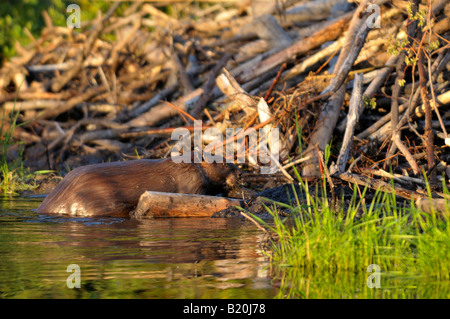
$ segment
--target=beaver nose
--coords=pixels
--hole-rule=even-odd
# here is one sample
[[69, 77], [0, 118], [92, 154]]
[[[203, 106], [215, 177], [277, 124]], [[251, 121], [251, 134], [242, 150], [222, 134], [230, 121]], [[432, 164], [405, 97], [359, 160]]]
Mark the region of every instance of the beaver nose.
[[243, 177], [244, 175], [239, 169], [236, 173], [236, 178], [237, 184], [240, 184], [238, 185], [243, 186], [245, 183], [245, 179]]

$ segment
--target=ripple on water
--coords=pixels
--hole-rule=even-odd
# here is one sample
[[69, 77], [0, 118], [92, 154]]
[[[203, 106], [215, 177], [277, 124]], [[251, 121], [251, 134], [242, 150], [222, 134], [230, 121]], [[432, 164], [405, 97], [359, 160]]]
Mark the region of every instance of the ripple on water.
[[[139, 221], [123, 218], [78, 218], [37, 214], [34, 210], [39, 206], [43, 197], [0, 198], [0, 294], [0, 298], [272, 298], [276, 293], [266, 267], [268, 261], [259, 247], [262, 236], [261, 232], [237, 219], [164, 219]], [[66, 267], [72, 263], [81, 266], [81, 289], [67, 289], [66, 281], [69, 274]]]

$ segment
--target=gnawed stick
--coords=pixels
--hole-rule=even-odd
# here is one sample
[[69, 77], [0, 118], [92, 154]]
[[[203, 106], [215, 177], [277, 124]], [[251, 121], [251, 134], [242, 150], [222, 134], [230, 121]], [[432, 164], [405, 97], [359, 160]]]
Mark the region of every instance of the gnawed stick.
[[250, 221], [255, 225], [267, 235], [271, 238], [272, 238], [271, 234], [263, 227], [257, 221], [242, 210], [240, 210], [240, 214], [244, 217]]
[[232, 206], [239, 206], [243, 205], [243, 201], [237, 199], [233, 199], [222, 197], [192, 194], [167, 193], [161, 192], [146, 191], [141, 196], [137, 208], [129, 215], [137, 219], [148, 218], [156, 218], [161, 217], [165, 218], [172, 217], [211, 217], [214, 213]]
[[183, 95], [187, 95], [194, 91], [195, 89], [192, 83], [192, 80], [187, 73], [185, 68], [178, 55], [173, 48], [172, 57], [173, 63], [177, 72], [179, 81], [180, 84], [183, 89]]
[[398, 187], [394, 187], [390, 184], [383, 181], [374, 179], [359, 175], [350, 173], [340, 173], [332, 176], [351, 183], [355, 183], [362, 186], [366, 186], [372, 189], [381, 191], [383, 192], [392, 193], [406, 199], [416, 199], [424, 196], [412, 191]]
[[230, 58], [231, 58], [231, 54], [225, 53], [210, 73], [208, 79], [203, 88], [203, 91], [200, 97], [192, 111], [192, 114], [196, 119], [202, 111], [206, 106], [206, 105], [211, 98], [218, 74], [222, 69]]
[[217, 85], [222, 92], [229, 98], [239, 104], [246, 113], [253, 113], [253, 109], [256, 109], [256, 101], [252, 99], [252, 97], [244, 90], [230, 73], [225, 69], [223, 69], [223, 72], [217, 77], [216, 81]]
[[[311, 134], [309, 144], [305, 154], [309, 155], [313, 153], [317, 144], [320, 150], [324, 150], [331, 138], [332, 133], [336, 125], [338, 119], [340, 108], [344, 99], [346, 87], [340, 80], [333, 80], [332, 84], [325, 90], [324, 94], [333, 94], [327, 102], [322, 107], [320, 115]], [[340, 54], [333, 73], [335, 75], [344, 81], [347, 77], [349, 69], [353, 64], [361, 49], [369, 30], [366, 24], [365, 16], [363, 12], [368, 1], [363, 1], [353, 15], [346, 37], [344, 46]], [[312, 160], [305, 165], [302, 170], [302, 176], [318, 176], [319, 174], [317, 157], [313, 157]], [[354, 46], [353, 41], [356, 40]]]
[[360, 23], [360, 29], [353, 40], [353, 45], [351, 50], [346, 54], [348, 54], [345, 59], [342, 63], [340, 67], [338, 72], [333, 73], [337, 76], [331, 81], [330, 85], [320, 94], [323, 94], [336, 91], [344, 82], [347, 78], [349, 72], [360, 52], [365, 42], [366, 37], [369, 31], [369, 28], [366, 23]]
[[343, 180], [351, 183], [355, 183], [362, 186], [366, 186], [372, 189], [379, 190], [383, 192], [391, 193], [409, 200], [414, 200], [416, 205], [418, 209], [431, 214], [433, 209], [437, 212], [443, 215], [449, 216], [450, 208], [449, 199], [443, 198], [434, 198], [430, 199], [422, 194], [399, 187], [394, 187], [390, 184], [383, 181], [379, 180], [372, 179], [367, 177], [354, 174], [346, 173], [342, 173], [332, 177], [337, 177]]
[[391, 109], [391, 125], [394, 129], [393, 135], [399, 135], [395, 139], [395, 143], [391, 144], [386, 154], [386, 160], [384, 166], [384, 168], [388, 167], [391, 163], [391, 158], [397, 149], [397, 144], [401, 143], [399, 134], [400, 136], [401, 132], [397, 128], [399, 117], [399, 103], [400, 95], [402, 91], [403, 87], [400, 83], [404, 80], [405, 74], [404, 67], [405, 69], [405, 64], [404, 60], [406, 52], [402, 51], [399, 56], [396, 66], [396, 71], [397, 75], [392, 94]]
[[398, 174], [392, 174], [382, 169], [372, 169], [368, 168], [360, 167], [360, 170], [365, 174], [370, 174], [379, 176], [385, 178], [392, 179], [397, 182], [411, 186], [415, 184], [419, 184], [423, 186], [427, 185], [423, 179], [406, 176]]
[[[436, 97], [436, 102], [432, 100], [429, 100], [430, 105], [432, 109], [434, 109], [442, 105], [446, 105], [450, 104], [450, 91], [448, 91]], [[425, 109], [424, 105], [422, 105], [415, 108], [415, 115], [418, 117], [422, 117], [424, 114]]]
[[[364, 131], [355, 136], [359, 139], [363, 139], [368, 138], [371, 140], [377, 139], [378, 140], [382, 140], [386, 138], [391, 131], [390, 114], [386, 114], [371, 126]], [[402, 104], [399, 108], [399, 112], [403, 112], [406, 108], [405, 114], [402, 117], [398, 125], [400, 127], [406, 124], [409, 119], [409, 112], [408, 108], [414, 108], [417, 104], [420, 97], [420, 88], [417, 89], [410, 103], [406, 103]], [[432, 100], [430, 102], [433, 108], [437, 106], [449, 104], [450, 102], [450, 90], [436, 97], [437, 105], [434, 104]], [[416, 116], [420, 115], [419, 117], [423, 115], [422, 111], [424, 108], [422, 104], [415, 109]]]
[[392, 138], [395, 144], [405, 157], [405, 158], [408, 162], [413, 170], [414, 174], [417, 176], [419, 175], [420, 171], [419, 167], [418, 167], [417, 163], [407, 148], [402, 142], [400, 139], [399, 131], [397, 129], [393, 134]]
[[[381, 140], [390, 132], [391, 128], [390, 122], [391, 114], [386, 114], [381, 118], [365, 130], [356, 136], [359, 139], [365, 139], [369, 137], [369, 139], [377, 139]], [[412, 98], [407, 102], [399, 106], [399, 114], [403, 112], [409, 108], [416, 110], [416, 115], [420, 117], [424, 113], [418, 111], [424, 111], [424, 106], [415, 108], [419, 102], [420, 94], [420, 88], [417, 88]], [[438, 104], [450, 103], [450, 93], [444, 93], [437, 97]], [[433, 78], [433, 82], [435, 78], [439, 73], [439, 65], [438, 61], [435, 61], [432, 66]], [[365, 91], [364, 95], [371, 95], [376, 91], [370, 90], [374, 84], [375, 80], [374, 80]], [[406, 117], [404, 120], [403, 116], [400, 121], [399, 125], [402, 126], [406, 123]], [[390, 61], [392, 57], [387, 61], [394, 62], [394, 60]], [[447, 94], [447, 99], [445, 98], [445, 94]]]
[[423, 197], [419, 198], [415, 201], [415, 203], [416, 207], [420, 210], [425, 212], [429, 214], [433, 214], [433, 211], [438, 213], [444, 216], [450, 217], [450, 200], [444, 198], [440, 199], [432, 198], [433, 199]]
[[87, 57], [90, 55], [96, 41], [102, 32], [104, 27], [106, 23], [111, 17], [115, 11], [121, 3], [117, 2], [112, 5], [108, 10], [103, 19], [99, 15], [87, 39], [83, 48], [78, 53], [75, 63], [72, 68], [68, 70], [61, 76], [53, 79], [51, 85], [51, 90], [54, 92], [58, 92], [67, 84], [71, 81], [73, 77], [77, 76], [83, 68], [83, 64]]
[[103, 85], [97, 87], [93, 87], [78, 95], [73, 97], [64, 103], [62, 103], [56, 107], [47, 109], [42, 113], [38, 115], [38, 118], [43, 119], [47, 119], [55, 117], [61, 114], [70, 110], [77, 105], [88, 100], [94, 96], [106, 91], [106, 87]]
[[332, 41], [342, 34], [347, 25], [351, 15], [347, 14], [331, 25], [324, 28], [318, 31], [309, 37], [303, 39], [286, 48], [281, 51], [270, 56], [249, 68], [246, 68], [242, 73], [237, 75], [237, 79], [242, 83], [250, 81], [252, 79], [257, 77], [289, 60], [298, 55], [304, 54], [313, 49], [328, 41]]
[[[126, 123], [127, 125], [135, 127], [142, 126], [152, 126], [160, 121], [171, 117], [180, 113], [177, 110], [170, 106], [166, 103], [160, 103], [159, 105], [155, 106], [148, 111], [144, 113], [132, 120]], [[199, 88], [187, 95], [182, 97], [171, 103], [183, 110], [188, 109], [188, 105], [195, 103], [203, 92], [203, 88]]]
[[355, 126], [357, 124], [359, 117], [359, 110], [362, 105], [362, 94], [363, 74], [355, 74], [354, 85], [352, 94], [350, 104], [348, 115], [347, 127], [345, 131], [344, 137], [341, 149], [338, 157], [337, 164], [331, 166], [330, 170], [331, 174], [338, 172], [344, 172], [350, 150], [352, 144]]

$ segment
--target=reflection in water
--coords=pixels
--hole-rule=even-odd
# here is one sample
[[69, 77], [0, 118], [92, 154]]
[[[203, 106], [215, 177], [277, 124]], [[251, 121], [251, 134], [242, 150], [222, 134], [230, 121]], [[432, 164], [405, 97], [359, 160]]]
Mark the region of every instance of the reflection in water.
[[[272, 285], [266, 269], [268, 260], [259, 247], [262, 237], [261, 232], [249, 225], [243, 225], [240, 219], [160, 219], [140, 221], [116, 218], [70, 218], [35, 214], [32, 210], [38, 206], [42, 198], [14, 199], [0, 200], [0, 253], [2, 257], [0, 263], [0, 298], [271, 298], [276, 295], [276, 289]], [[81, 288], [67, 289], [66, 280], [71, 273], [65, 272], [69, 264], [79, 264], [81, 272]]]
[[396, 273], [383, 272], [381, 275], [381, 284], [379, 288], [370, 288], [367, 284], [367, 280], [371, 273], [362, 272], [342, 271], [317, 272], [311, 269], [309, 270], [298, 267], [273, 267], [273, 272], [274, 279], [272, 282], [274, 286], [279, 286], [278, 295], [274, 298], [284, 298], [321, 299], [327, 298], [342, 299], [450, 299], [450, 282], [443, 280], [439, 281], [422, 276], [407, 275], [400, 275]]
[[[33, 210], [43, 198], [0, 199], [0, 298], [219, 298], [389, 298], [450, 298], [450, 285], [448, 281], [432, 282], [423, 278], [393, 276], [386, 272], [381, 279], [382, 289], [370, 289], [366, 283], [369, 273], [339, 272], [316, 272], [312, 269], [272, 265], [272, 274], [268, 270], [269, 261], [259, 246], [263, 239], [262, 233], [253, 226], [244, 224], [238, 219], [160, 219], [140, 221], [116, 218], [70, 218], [35, 214]], [[68, 289], [66, 282], [69, 274], [66, 270], [69, 264], [79, 264], [81, 272], [81, 288]]]

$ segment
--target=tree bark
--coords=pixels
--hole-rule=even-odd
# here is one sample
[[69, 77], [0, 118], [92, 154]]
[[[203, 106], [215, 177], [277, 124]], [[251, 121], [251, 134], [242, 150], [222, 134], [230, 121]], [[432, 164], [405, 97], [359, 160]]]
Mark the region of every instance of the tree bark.
[[144, 218], [173, 217], [211, 217], [214, 213], [232, 206], [240, 206], [244, 203], [241, 200], [222, 197], [209, 196], [205, 195], [187, 194], [169, 193], [146, 191], [141, 196], [137, 208], [129, 215], [138, 219]]

